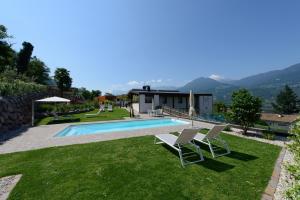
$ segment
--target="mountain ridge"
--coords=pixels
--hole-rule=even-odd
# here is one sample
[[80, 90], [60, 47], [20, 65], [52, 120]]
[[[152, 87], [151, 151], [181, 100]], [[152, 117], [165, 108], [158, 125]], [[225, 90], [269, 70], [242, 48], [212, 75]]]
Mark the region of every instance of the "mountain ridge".
[[288, 85], [296, 92], [297, 96], [300, 96], [300, 63], [297, 63], [286, 68], [279, 70], [274, 70], [249, 76], [238, 80], [233, 80], [229, 82], [225, 82], [216, 80], [210, 78], [200, 77], [195, 79], [181, 87], [178, 90], [186, 92], [190, 90], [197, 92], [201, 92], [205, 93], [209, 92], [214, 94], [215, 100], [225, 101], [228, 104], [231, 100], [231, 96], [232, 92], [240, 88], [245, 88], [249, 90], [255, 95], [260, 97], [264, 99], [266, 104], [270, 104], [275, 98], [281, 89], [286, 85]]

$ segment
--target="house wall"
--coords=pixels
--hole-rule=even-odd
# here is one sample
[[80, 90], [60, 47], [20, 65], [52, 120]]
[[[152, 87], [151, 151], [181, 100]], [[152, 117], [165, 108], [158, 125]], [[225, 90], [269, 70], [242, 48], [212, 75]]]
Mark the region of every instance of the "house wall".
[[[185, 96], [182, 97], [182, 103], [179, 103], [179, 98], [181, 97], [175, 96], [174, 97], [174, 105], [173, 102], [173, 96], [171, 95], [168, 96], [164, 95], [154, 95], [153, 98], [155, 107], [156, 106], [162, 106], [164, 105], [173, 108], [173, 104], [175, 109], [178, 109], [184, 111], [189, 108], [189, 97]], [[199, 109], [201, 115], [202, 114], [208, 114], [212, 113], [213, 105], [213, 97], [211, 96], [197, 96], [197, 98], [195, 98], [195, 107]], [[139, 112], [142, 113], [147, 113], [147, 111], [152, 109], [152, 103], [145, 103], [145, 94], [140, 94], [139, 97]], [[164, 100], [166, 96], [167, 101], [165, 104]]]
[[147, 111], [152, 109], [152, 103], [145, 103], [145, 94], [140, 94], [139, 97], [140, 97], [139, 100], [139, 112], [142, 113], [147, 113]]
[[189, 101], [187, 101], [187, 97], [182, 97], [182, 103], [179, 103], [179, 98], [181, 97], [175, 97], [174, 100], [174, 107], [177, 109], [185, 109], [189, 107], [189, 105], [185, 104]]
[[287, 131], [289, 131], [289, 130], [291, 126], [291, 124], [287, 123], [283, 123], [270, 121], [267, 121], [265, 122], [269, 125], [271, 129], [279, 129]]

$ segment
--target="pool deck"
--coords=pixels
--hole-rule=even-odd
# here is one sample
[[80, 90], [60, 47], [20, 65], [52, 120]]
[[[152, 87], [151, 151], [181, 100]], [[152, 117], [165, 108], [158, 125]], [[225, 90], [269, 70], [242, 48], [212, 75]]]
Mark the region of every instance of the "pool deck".
[[[66, 124], [44, 125], [36, 127], [32, 127], [25, 130], [19, 132], [16, 136], [9, 139], [0, 143], [0, 154], [10, 153], [44, 148], [48, 147], [63, 146], [67, 145], [88, 143], [102, 141], [110, 140], [133, 137], [166, 133], [180, 131], [184, 128], [188, 128], [192, 127], [191, 123], [186, 125], [167, 126], [163, 127], [141, 129], [137, 130], [113, 132], [97, 134], [75, 136], [59, 137], [54, 137], [57, 133], [65, 128], [70, 125], [75, 124], [87, 124], [100, 123], [124, 121], [141, 120], [149, 119], [148, 117], [144, 117], [141, 119], [132, 119], [109, 121], [94, 122], [82, 123], [70, 123]], [[214, 125], [203, 122], [194, 122], [194, 126], [206, 128], [210, 128]], [[189, 121], [188, 119], [183, 121]]]

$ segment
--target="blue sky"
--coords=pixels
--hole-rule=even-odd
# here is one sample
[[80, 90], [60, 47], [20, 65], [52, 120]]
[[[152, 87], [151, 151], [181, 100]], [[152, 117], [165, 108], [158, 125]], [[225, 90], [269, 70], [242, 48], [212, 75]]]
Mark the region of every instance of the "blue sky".
[[30, 41], [34, 46], [34, 54], [45, 62], [53, 73], [56, 67], [65, 67], [70, 69], [74, 82], [73, 86], [108, 91], [126, 90], [147, 83], [153, 86], [180, 86], [197, 77], [208, 77], [212, 75], [233, 79], [237, 79], [250, 75], [281, 68], [300, 62], [300, 1], [296, 0], [283, 1], [269, 0], [192, 0], [188, 1], [168, 0], [109, 0], [105, 1], [95, 0], [42, 0], [28, 0], [24, 1], [14, 0], [1, 0], [0, 23], [5, 25], [14, 37], [11, 42], [15, 43], [14, 48], [19, 49], [23, 41]]

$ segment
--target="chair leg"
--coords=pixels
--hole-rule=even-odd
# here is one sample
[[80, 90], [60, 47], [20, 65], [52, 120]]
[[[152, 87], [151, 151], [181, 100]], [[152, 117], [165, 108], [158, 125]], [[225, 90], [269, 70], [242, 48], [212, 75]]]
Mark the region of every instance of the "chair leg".
[[209, 142], [211, 141], [208, 141], [208, 145], [210, 150], [213, 157], [214, 159], [216, 157], [211, 143]]
[[203, 161], [204, 159], [201, 149], [201, 147], [197, 145], [196, 145], [194, 141], [192, 141], [192, 144], [195, 148], [197, 153], [198, 153], [200, 157], [200, 161]]
[[182, 167], [185, 167], [185, 164], [183, 158], [181, 149], [178, 150], [180, 151], [178, 151], [181, 163]]

